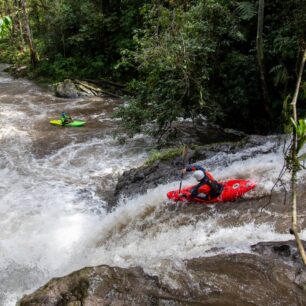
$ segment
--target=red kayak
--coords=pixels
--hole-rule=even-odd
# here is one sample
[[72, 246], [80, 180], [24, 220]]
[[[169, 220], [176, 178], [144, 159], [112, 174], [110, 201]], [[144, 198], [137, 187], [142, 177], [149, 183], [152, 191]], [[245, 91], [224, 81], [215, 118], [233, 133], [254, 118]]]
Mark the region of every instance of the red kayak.
[[189, 186], [185, 188], [180, 191], [181, 196], [179, 196], [179, 190], [171, 191], [167, 193], [168, 199], [176, 201], [180, 201], [184, 202], [185, 201], [197, 203], [214, 203], [232, 201], [240, 197], [249, 191], [256, 187], [256, 183], [250, 180], [236, 179], [232, 179], [234, 180], [230, 180], [223, 182], [218, 182], [223, 185], [223, 190], [219, 196], [210, 200], [205, 200], [197, 198], [190, 198], [191, 190], [195, 186]]

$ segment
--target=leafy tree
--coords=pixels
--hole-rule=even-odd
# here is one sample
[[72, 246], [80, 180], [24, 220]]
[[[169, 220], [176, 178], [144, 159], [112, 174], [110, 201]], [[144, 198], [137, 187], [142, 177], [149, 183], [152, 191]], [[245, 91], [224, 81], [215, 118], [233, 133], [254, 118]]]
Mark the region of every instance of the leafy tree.
[[27, 39], [28, 44], [30, 52], [30, 57], [32, 66], [35, 67], [37, 64], [38, 60], [38, 56], [36, 50], [35, 44], [33, 40], [32, 33], [28, 16], [27, 9], [27, 5], [26, 0], [20, 0], [21, 9], [23, 17], [24, 25], [24, 33]]
[[[118, 110], [117, 115], [133, 133], [143, 129], [158, 135], [172, 127], [172, 122], [181, 117], [194, 119], [198, 116], [204, 116], [208, 121], [250, 132], [262, 133], [277, 129], [280, 124], [282, 102], [293, 90], [295, 85], [297, 61], [300, 56], [298, 46], [306, 37], [306, 1], [294, 0], [283, 1], [235, 0], [119, 0], [0, 0], [0, 16], [9, 16], [12, 22], [10, 31], [6, 26], [6, 35], [0, 39], [0, 58], [21, 63], [30, 57], [35, 67], [29, 72], [35, 76], [42, 76], [57, 80], [74, 77], [93, 79], [107, 78], [128, 82], [135, 95], [126, 99], [130, 102]], [[299, 112], [306, 113], [305, 101], [306, 93], [305, 81], [301, 80]], [[263, 82], [269, 95], [263, 104]], [[260, 23], [260, 29], [256, 45], [256, 29]], [[272, 113], [273, 122], [267, 114]], [[41, 59], [37, 64], [37, 53]], [[264, 68], [262, 57], [264, 53]]]
[[12, 24], [12, 20], [9, 16], [5, 16], [2, 18], [0, 18], [0, 38], [2, 38], [6, 36], [7, 35], [8, 35], [10, 28], [11, 30]]
[[291, 197], [292, 211], [292, 225], [291, 232], [295, 237], [296, 242], [301, 256], [303, 261], [304, 265], [306, 265], [306, 256], [304, 248], [299, 236], [298, 232], [297, 215], [297, 173], [302, 167], [300, 159], [305, 159], [305, 156], [299, 156], [300, 151], [305, 143], [306, 139], [306, 119], [298, 119], [297, 110], [297, 100], [301, 82], [303, 72], [306, 59], [306, 53], [305, 46], [303, 46], [302, 51], [303, 49], [302, 56], [297, 79], [295, 92], [292, 101], [292, 112], [293, 116], [292, 121], [294, 127], [292, 135], [292, 144], [290, 148], [290, 156], [287, 157], [287, 166], [291, 172], [291, 185], [292, 193]]
[[136, 66], [140, 76], [136, 81], [132, 82], [132, 88], [138, 92], [137, 97], [130, 101], [129, 106], [124, 106], [118, 111], [117, 115], [122, 118], [129, 128], [134, 127], [136, 132], [140, 125], [156, 120], [157, 125], [157, 132], [161, 132], [170, 127], [172, 122], [179, 117], [189, 117], [194, 118], [201, 113], [210, 120], [224, 119], [224, 113], [217, 97], [213, 95], [216, 83], [220, 92], [219, 79], [223, 77], [219, 74], [224, 68], [220, 65], [225, 58], [229, 57], [234, 46], [243, 42], [245, 38], [238, 25], [239, 20], [230, 4], [226, 1], [197, 1], [195, 5], [186, 8], [179, 5], [169, 7], [165, 5], [145, 5], [142, 10], [145, 20], [145, 28], [135, 37], [138, 47], [134, 52], [129, 53], [129, 61]]

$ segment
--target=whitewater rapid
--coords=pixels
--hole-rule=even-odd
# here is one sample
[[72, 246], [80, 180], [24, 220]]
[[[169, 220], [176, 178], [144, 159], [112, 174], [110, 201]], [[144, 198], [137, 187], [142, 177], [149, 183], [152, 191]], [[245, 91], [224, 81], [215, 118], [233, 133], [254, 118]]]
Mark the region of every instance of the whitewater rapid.
[[[68, 100], [56, 98], [47, 90], [42, 89], [27, 80], [15, 80], [0, 71], [0, 272], [0, 306], [12, 306], [23, 294], [33, 291], [53, 277], [59, 277], [85, 266], [104, 264], [123, 267], [140, 265], [147, 272], [166, 277], [163, 260], [170, 259], [179, 266], [183, 259], [216, 254], [221, 247], [223, 252], [250, 252], [250, 245], [260, 241], [291, 239], [290, 235], [276, 231], [273, 222], [260, 224], [253, 222], [224, 227], [220, 226], [220, 215], [214, 206], [209, 206], [207, 215], [199, 216], [182, 214], [180, 210], [169, 209], [165, 203], [167, 191], [178, 188], [179, 180], [160, 186], [129, 199], [121, 199], [117, 207], [110, 212], [107, 208], [107, 198], [103, 196], [107, 190], [115, 188], [116, 179], [123, 171], [143, 164], [150, 150], [150, 139], [140, 135], [135, 139], [120, 143], [113, 136], [117, 124], [109, 118], [115, 103], [105, 98], [87, 98]], [[234, 154], [217, 154], [205, 161], [207, 167], [213, 169], [214, 176], [220, 180], [235, 177], [252, 179], [259, 182], [258, 188], [247, 197], [265, 196], [272, 187], [283, 165], [282, 148], [273, 137], [260, 145]], [[49, 120], [57, 117], [64, 110], [81, 119], [86, 120], [88, 124], [82, 129], [73, 129], [50, 126]], [[239, 213], [234, 209], [227, 216], [235, 219]], [[185, 184], [195, 183], [192, 178], [186, 178]], [[306, 238], [304, 231], [301, 236]]]

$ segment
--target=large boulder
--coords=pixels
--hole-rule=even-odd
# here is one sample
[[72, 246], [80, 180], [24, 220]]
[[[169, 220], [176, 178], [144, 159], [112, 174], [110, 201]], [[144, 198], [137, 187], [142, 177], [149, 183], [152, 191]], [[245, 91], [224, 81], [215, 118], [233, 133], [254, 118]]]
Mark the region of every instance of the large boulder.
[[76, 98], [80, 96], [80, 94], [75, 84], [71, 80], [67, 79], [62, 82], [56, 84], [55, 87], [55, 95], [59, 97], [66, 98]]
[[84, 81], [67, 79], [62, 82], [55, 84], [55, 95], [59, 97], [66, 98], [76, 98], [82, 96], [101, 96], [102, 94], [106, 94], [114, 96], [117, 96], [113, 94], [103, 91], [100, 87], [95, 84]]
[[127, 269], [107, 266], [100, 266], [83, 269], [61, 278], [53, 279], [32, 294], [24, 296], [19, 303], [20, 306], [44, 306], [67, 305], [71, 306], [118, 305], [136, 306], [151, 305], [209, 305], [240, 306], [251, 305], [255, 306], [282, 305], [306, 305], [306, 295], [301, 286], [294, 283], [298, 272], [297, 268], [277, 260], [270, 260], [257, 255], [249, 254], [233, 254], [229, 255], [221, 255], [205, 258], [199, 258], [185, 261], [183, 267], [174, 263], [169, 260], [165, 260], [160, 263], [161, 269], [159, 277], [146, 274], [141, 268], [131, 268]]

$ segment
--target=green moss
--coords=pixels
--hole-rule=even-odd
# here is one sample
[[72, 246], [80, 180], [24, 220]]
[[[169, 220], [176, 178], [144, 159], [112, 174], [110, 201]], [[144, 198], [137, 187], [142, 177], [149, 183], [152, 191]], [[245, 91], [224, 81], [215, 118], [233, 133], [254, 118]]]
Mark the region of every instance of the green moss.
[[152, 165], [155, 161], [159, 160], [163, 160], [163, 161], [172, 159], [179, 156], [182, 156], [184, 148], [182, 147], [177, 147], [175, 148], [170, 148], [158, 151], [152, 151], [148, 159], [145, 164], [148, 165]]

